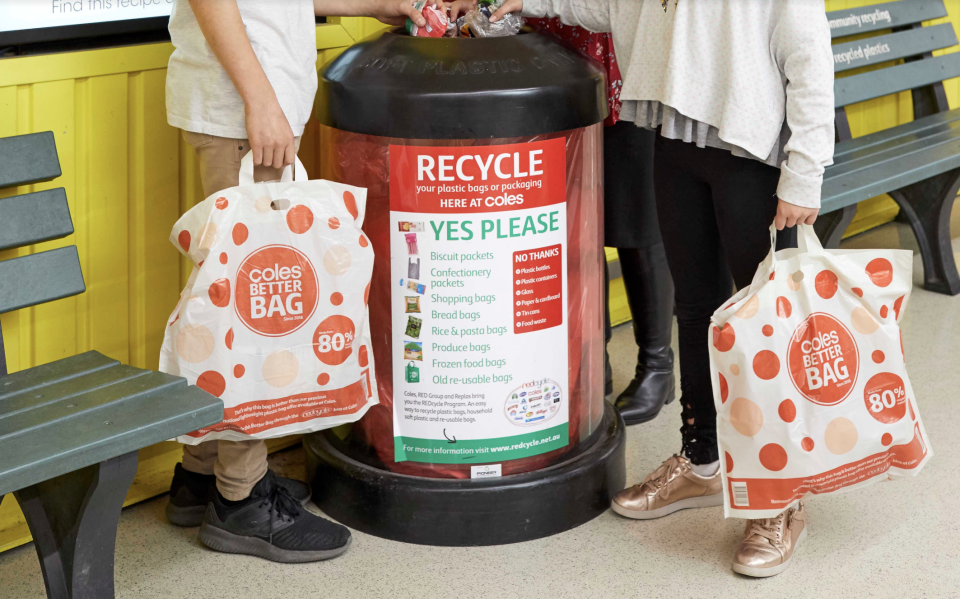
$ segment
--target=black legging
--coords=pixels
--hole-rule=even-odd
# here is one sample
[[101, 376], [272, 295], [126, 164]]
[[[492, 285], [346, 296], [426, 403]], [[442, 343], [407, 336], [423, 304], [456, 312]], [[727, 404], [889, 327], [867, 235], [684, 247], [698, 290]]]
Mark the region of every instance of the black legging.
[[[777, 211], [776, 190], [781, 170], [752, 159], [736, 157], [728, 151], [712, 148], [698, 148], [695, 144], [658, 137], [655, 142], [654, 163], [654, 182], [660, 228], [674, 284], [679, 337], [681, 385], [683, 452], [695, 464], [707, 464], [719, 459], [716, 432], [716, 413], [712, 393], [708, 347], [708, 330], [711, 314], [734, 293], [731, 281], [741, 288], [750, 285], [758, 265], [770, 250], [769, 228]], [[795, 245], [795, 229], [778, 237], [778, 247]]]

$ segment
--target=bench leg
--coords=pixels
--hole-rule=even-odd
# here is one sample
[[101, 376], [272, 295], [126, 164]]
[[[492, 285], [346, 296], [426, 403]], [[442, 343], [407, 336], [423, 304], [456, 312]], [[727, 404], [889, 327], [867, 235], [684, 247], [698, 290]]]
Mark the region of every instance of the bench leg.
[[110, 599], [114, 597], [114, 560], [117, 529], [121, 508], [137, 469], [137, 451], [93, 465], [17, 491], [15, 495], [28, 523], [39, 558], [48, 597], [52, 599]]
[[821, 241], [822, 246], [826, 248], [835, 249], [839, 247], [842, 237], [850, 223], [856, 215], [856, 205], [854, 204], [833, 212], [823, 214], [818, 216], [814, 224], [814, 228]]
[[924, 289], [950, 295], [960, 294], [960, 278], [954, 258], [950, 235], [950, 219], [952, 207], [960, 186], [960, 168], [888, 193], [897, 203], [911, 226], [920, 249], [924, 271]]

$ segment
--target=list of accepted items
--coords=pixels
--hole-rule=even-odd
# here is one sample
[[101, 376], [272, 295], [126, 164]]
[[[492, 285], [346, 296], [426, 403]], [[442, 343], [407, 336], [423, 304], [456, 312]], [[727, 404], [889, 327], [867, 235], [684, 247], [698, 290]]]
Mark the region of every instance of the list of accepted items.
[[563, 138], [522, 144], [459, 147], [390, 146], [391, 258], [392, 286], [395, 460], [404, 461], [474, 464], [496, 463], [549, 452], [569, 444], [568, 355], [566, 272], [566, 158]]

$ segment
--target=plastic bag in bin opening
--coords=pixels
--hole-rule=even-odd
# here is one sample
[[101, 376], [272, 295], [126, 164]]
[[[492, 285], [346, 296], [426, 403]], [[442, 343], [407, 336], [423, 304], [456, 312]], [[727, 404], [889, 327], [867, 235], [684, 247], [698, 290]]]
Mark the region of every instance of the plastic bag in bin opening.
[[810, 225], [799, 225], [800, 248], [769, 252], [749, 287], [742, 290], [713, 315], [710, 330], [710, 356], [723, 474], [725, 516], [755, 518], [774, 517], [803, 495], [833, 493], [865, 486], [877, 481], [916, 475], [932, 455], [905, 367], [899, 321], [906, 308], [912, 284], [912, 252], [900, 250], [824, 250]]
[[367, 190], [324, 180], [309, 181], [298, 159], [293, 182], [287, 167], [282, 181], [254, 184], [252, 152], [241, 163], [240, 186], [215, 193], [182, 216], [171, 233], [171, 242], [196, 265], [165, 330], [159, 370], [181, 376], [224, 401], [225, 415], [222, 423], [179, 437], [181, 443], [192, 444], [214, 439], [247, 440], [315, 431], [358, 420], [378, 400], [370, 341], [367, 301], [374, 260], [373, 250], [362, 230]]
[[519, 13], [507, 13], [503, 18], [496, 22], [491, 22], [490, 17], [503, 5], [505, 0], [480, 0], [477, 5], [465, 15], [464, 22], [471, 37], [503, 37], [515, 35], [522, 29], [524, 22]]
[[[406, 22], [406, 29], [409, 35], [417, 37], [431, 37], [436, 38], [445, 36], [449, 28], [451, 31], [454, 26], [448, 19], [444, 11], [432, 6], [427, 6], [427, 0], [417, 0], [414, 4], [414, 8], [421, 12], [426, 22], [425, 26], [421, 27], [414, 24], [412, 20], [408, 18]], [[439, 7], [443, 8], [442, 3]]]

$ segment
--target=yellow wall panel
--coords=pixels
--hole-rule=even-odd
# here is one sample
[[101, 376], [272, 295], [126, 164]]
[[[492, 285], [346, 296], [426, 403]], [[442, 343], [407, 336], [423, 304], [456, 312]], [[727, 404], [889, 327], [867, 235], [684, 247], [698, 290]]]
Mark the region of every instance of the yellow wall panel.
[[131, 162], [131, 169], [136, 165], [137, 175], [131, 179], [129, 225], [133, 242], [129, 246], [129, 257], [132, 267], [129, 301], [130, 311], [130, 363], [139, 367], [157, 369], [166, 320], [178, 301], [180, 287], [179, 272], [179, 253], [169, 241], [170, 231], [180, 215], [179, 201], [169, 201], [179, 195], [179, 133], [166, 123], [164, 102], [165, 70], [151, 70], [131, 77], [131, 88], [140, 100], [132, 103], [130, 134], [139, 159]]
[[[43, 131], [52, 130], [56, 139], [63, 175], [57, 180], [32, 186], [32, 191], [43, 190], [62, 186], [68, 188], [68, 199], [72, 213], [79, 208], [77, 199], [70, 197], [69, 191], [75, 190], [76, 180], [77, 135], [75, 117], [75, 80], [65, 80], [33, 84], [29, 94], [20, 94], [28, 97], [27, 105], [18, 107], [22, 117], [28, 124], [30, 131]], [[76, 301], [73, 297], [29, 309], [33, 316], [30, 362], [40, 364], [68, 357], [77, 353], [77, 324]], [[69, 238], [39, 244], [33, 249], [37, 252], [73, 244], [73, 239]]]
[[86, 304], [86, 309], [78, 312], [88, 339], [79, 350], [94, 349], [123, 362], [129, 362], [127, 340], [129, 335], [127, 290], [130, 271], [127, 251], [128, 245], [134, 238], [128, 231], [127, 220], [130, 204], [128, 194], [128, 153], [130, 149], [128, 130], [128, 74], [119, 74], [92, 78], [77, 83], [78, 91], [83, 89], [86, 129], [77, 141], [78, 175], [83, 174], [83, 184], [76, 186], [76, 202], [81, 206], [73, 213], [80, 215], [76, 226], [85, 233], [76, 243], [84, 249], [81, 263], [88, 291], [76, 299]]

